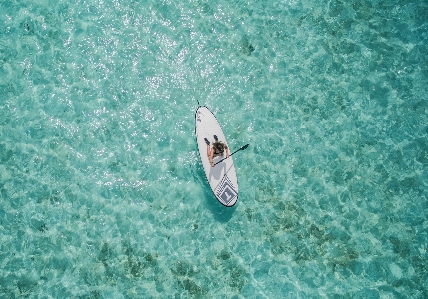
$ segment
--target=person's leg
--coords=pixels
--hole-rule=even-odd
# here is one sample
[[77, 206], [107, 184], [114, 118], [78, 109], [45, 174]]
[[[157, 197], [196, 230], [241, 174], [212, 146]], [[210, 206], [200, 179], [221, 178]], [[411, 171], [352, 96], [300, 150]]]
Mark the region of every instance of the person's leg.
[[205, 141], [207, 145], [207, 157], [209, 157], [210, 153], [210, 143], [207, 138], [204, 138]]

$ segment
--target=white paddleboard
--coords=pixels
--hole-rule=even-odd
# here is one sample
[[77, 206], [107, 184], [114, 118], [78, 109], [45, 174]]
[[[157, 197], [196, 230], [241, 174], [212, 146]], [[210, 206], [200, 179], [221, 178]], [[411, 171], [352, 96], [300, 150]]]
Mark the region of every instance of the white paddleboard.
[[[220, 203], [228, 207], [234, 206], [238, 198], [238, 182], [232, 156], [224, 160], [212, 168], [207, 155], [207, 145], [204, 138], [208, 138], [212, 147], [214, 141], [214, 135], [218, 136], [218, 140], [226, 144], [229, 148], [229, 154], [231, 154], [230, 149], [221, 127], [212, 112], [206, 106], [200, 106], [195, 113], [195, 131], [197, 143], [202, 164], [209, 184], [215, 196]], [[226, 150], [224, 156], [214, 157], [213, 162], [214, 164], [226, 157]]]

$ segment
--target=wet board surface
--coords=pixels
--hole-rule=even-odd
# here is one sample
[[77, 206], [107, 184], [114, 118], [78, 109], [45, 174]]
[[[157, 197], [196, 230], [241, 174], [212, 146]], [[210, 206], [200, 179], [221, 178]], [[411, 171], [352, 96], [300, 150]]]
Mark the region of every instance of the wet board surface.
[[[217, 134], [218, 140], [226, 144], [229, 148], [229, 154], [231, 153], [229, 144], [228, 144], [221, 127], [213, 113], [206, 106], [200, 106], [195, 113], [195, 129], [196, 139], [201, 160], [208, 182], [215, 196], [219, 202], [225, 206], [231, 207], [235, 204], [238, 198], [238, 182], [232, 156], [231, 156], [213, 167], [210, 165], [209, 158], [207, 155], [207, 145], [204, 138], [207, 138], [211, 144], [215, 141], [213, 136]], [[214, 157], [213, 160], [214, 164], [227, 156], [225, 151], [224, 156]]]

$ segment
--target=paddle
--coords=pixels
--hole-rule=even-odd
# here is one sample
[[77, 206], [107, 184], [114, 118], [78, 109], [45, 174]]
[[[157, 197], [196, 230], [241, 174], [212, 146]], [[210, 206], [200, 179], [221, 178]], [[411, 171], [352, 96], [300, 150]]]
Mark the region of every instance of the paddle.
[[[245, 150], [249, 145], [250, 144], [247, 144], [243, 146], [231, 154], [230, 153], [229, 157], [236, 153], [237, 152], [241, 150]], [[223, 158], [223, 159], [215, 163], [214, 165], [216, 165], [223, 161], [224, 160], [228, 158]]]

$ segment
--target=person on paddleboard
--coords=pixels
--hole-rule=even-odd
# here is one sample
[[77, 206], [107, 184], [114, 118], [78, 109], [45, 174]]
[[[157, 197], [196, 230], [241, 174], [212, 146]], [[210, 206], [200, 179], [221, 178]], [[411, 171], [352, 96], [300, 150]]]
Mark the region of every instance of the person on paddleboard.
[[227, 145], [222, 142], [218, 141], [218, 139], [216, 135], [214, 135], [215, 142], [213, 144], [212, 148], [210, 147], [210, 143], [207, 138], [204, 138], [205, 141], [207, 145], [207, 155], [209, 159], [211, 166], [214, 167], [213, 158], [217, 156], [223, 156], [225, 150], [226, 152], [226, 158], [229, 158], [229, 151]]

